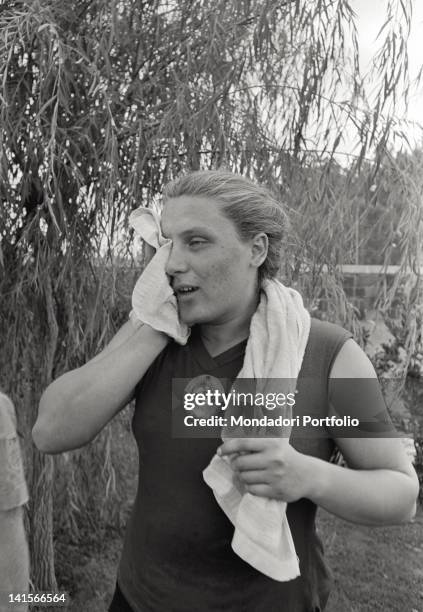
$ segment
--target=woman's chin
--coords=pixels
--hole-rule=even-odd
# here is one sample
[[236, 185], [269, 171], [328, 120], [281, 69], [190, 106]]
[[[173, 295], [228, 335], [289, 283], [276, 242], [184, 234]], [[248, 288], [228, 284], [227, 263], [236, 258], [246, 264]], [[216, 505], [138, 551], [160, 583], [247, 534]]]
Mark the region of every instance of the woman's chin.
[[178, 317], [180, 322], [190, 327], [194, 325], [196, 321], [195, 320], [195, 315], [194, 317], [192, 313], [187, 312], [187, 309], [184, 308], [179, 306], [178, 309]]
[[197, 324], [205, 323], [210, 322], [206, 315], [201, 316], [201, 314], [192, 312], [188, 312], [189, 309], [179, 308], [179, 319], [181, 323], [183, 323], [189, 327], [192, 327]]
[[197, 324], [201, 322], [198, 317], [192, 316], [187, 316], [179, 315], [179, 318], [180, 322], [188, 326], [188, 327], [192, 327]]

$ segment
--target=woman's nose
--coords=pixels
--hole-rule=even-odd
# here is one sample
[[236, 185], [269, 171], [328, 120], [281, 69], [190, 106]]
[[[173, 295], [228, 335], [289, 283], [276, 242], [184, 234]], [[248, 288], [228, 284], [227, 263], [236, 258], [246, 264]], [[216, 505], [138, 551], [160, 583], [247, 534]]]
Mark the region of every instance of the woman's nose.
[[172, 276], [178, 273], [187, 271], [187, 262], [182, 249], [174, 244], [172, 244], [169, 256], [165, 268], [166, 274]]

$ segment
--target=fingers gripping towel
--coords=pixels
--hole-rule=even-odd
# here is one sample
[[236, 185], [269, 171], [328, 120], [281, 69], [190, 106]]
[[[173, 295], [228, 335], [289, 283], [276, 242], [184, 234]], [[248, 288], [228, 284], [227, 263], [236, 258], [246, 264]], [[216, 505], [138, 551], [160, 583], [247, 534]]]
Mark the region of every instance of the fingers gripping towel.
[[[286, 503], [278, 500], [259, 497], [243, 491], [228, 461], [216, 455], [203, 473], [204, 480], [211, 488], [218, 503], [235, 528], [231, 547], [240, 557], [262, 573], [278, 581], [285, 581], [293, 579], [300, 575], [298, 560], [286, 515]], [[266, 280], [262, 283], [259, 305], [251, 321], [249, 338], [247, 343], [243, 366], [237, 379], [247, 378], [262, 381], [259, 391], [265, 394], [272, 390], [272, 379], [290, 379], [295, 383], [300, 370], [310, 330], [310, 318], [299, 293], [276, 280]], [[186, 344], [190, 331], [179, 322], [176, 299], [166, 277], [165, 267], [171, 248], [171, 241], [164, 239], [161, 234], [159, 217], [154, 211], [141, 207], [131, 214], [130, 223], [146, 242], [158, 250], [135, 286], [132, 299], [133, 310], [129, 313], [132, 320], [140, 320], [169, 335], [181, 344]], [[290, 431], [285, 428], [279, 432], [287, 444]], [[225, 439], [225, 430], [221, 434]]]
[[[212, 488], [217, 501], [235, 527], [232, 548], [243, 559], [259, 571], [275, 580], [284, 581], [293, 579], [300, 575], [299, 564], [286, 515], [286, 503], [278, 500], [259, 497], [243, 491], [226, 459], [215, 455], [203, 474], [204, 481]], [[266, 394], [272, 390], [272, 379], [289, 379], [295, 384], [300, 370], [310, 330], [310, 315], [304, 307], [300, 294], [276, 280], [265, 280], [262, 284], [259, 305], [251, 321], [249, 338], [247, 343], [243, 367], [238, 375], [238, 379], [253, 378], [263, 381], [259, 392]], [[287, 445], [290, 431], [285, 428], [280, 433]]]
[[151, 246], [156, 249], [156, 253], [146, 267], [136, 284], [132, 296], [132, 310], [129, 316], [133, 323], [143, 322], [175, 339], [180, 344], [185, 345], [190, 333], [187, 326], [179, 322], [176, 298], [166, 275], [165, 268], [171, 249], [171, 240], [164, 238], [161, 232], [159, 216], [156, 212], [147, 208], [141, 207], [130, 213], [129, 222], [138, 234]]

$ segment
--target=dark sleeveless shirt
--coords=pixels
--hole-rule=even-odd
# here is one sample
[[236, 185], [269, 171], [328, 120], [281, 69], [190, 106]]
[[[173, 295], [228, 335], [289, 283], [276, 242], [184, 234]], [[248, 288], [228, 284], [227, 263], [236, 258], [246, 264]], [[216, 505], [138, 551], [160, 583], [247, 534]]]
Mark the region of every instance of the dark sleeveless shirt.
[[[206, 373], [219, 378], [235, 379], [243, 364], [246, 340], [213, 358], [208, 353], [194, 327], [188, 344], [183, 347], [173, 342], [169, 343], [152, 364], [136, 388], [136, 406], [132, 426], [139, 452], [139, 480], [137, 494], [125, 536], [123, 551], [118, 573], [118, 583], [125, 597], [135, 612], [191, 612], [198, 609], [204, 612], [314, 612], [324, 609], [329, 592], [331, 579], [324, 561], [322, 547], [315, 528], [316, 504], [304, 498], [287, 505], [287, 516], [300, 564], [301, 576], [288, 582], [275, 581], [257, 571], [237, 556], [231, 548], [234, 527], [218, 505], [211, 490], [203, 481], [202, 473], [221, 443], [220, 439], [183, 439], [171, 438], [171, 387], [173, 378], [190, 378]], [[312, 319], [310, 334], [297, 384], [297, 393], [294, 415], [326, 416], [328, 412], [328, 379], [332, 364], [341, 347], [352, 334], [338, 326]], [[329, 461], [334, 448], [331, 437], [307, 436], [307, 432], [294, 427], [289, 441], [298, 451]]]

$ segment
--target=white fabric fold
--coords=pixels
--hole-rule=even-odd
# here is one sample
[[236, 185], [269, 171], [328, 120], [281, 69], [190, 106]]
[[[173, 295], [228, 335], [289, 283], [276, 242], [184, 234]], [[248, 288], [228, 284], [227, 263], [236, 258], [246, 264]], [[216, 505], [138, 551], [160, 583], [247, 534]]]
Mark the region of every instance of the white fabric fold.
[[[232, 548], [243, 559], [258, 570], [275, 580], [284, 581], [293, 579], [300, 575], [298, 559], [286, 515], [286, 503], [278, 500], [259, 497], [243, 491], [241, 485], [234, 477], [232, 469], [225, 459], [215, 455], [203, 474], [204, 480], [213, 490], [217, 501], [235, 527]], [[310, 315], [304, 307], [300, 294], [276, 280], [266, 280], [262, 283], [260, 303], [251, 321], [249, 337], [246, 348], [243, 366], [237, 378], [258, 379], [256, 392], [266, 394], [275, 390], [275, 379], [286, 379], [285, 392], [294, 392], [310, 331]], [[290, 430], [284, 427], [280, 434], [288, 445]], [[292, 413], [288, 410], [284, 416], [290, 417]], [[222, 438], [228, 436], [224, 429]]]
[[[211, 488], [218, 503], [235, 528], [232, 543], [233, 550], [244, 560], [259, 571], [275, 580], [284, 581], [293, 579], [300, 575], [299, 563], [286, 515], [286, 502], [256, 496], [244, 491], [227, 460], [215, 455], [203, 473], [204, 480]], [[274, 391], [274, 379], [290, 379], [290, 388], [286, 392], [295, 392], [296, 382], [301, 366], [310, 330], [310, 315], [304, 307], [301, 294], [273, 279], [262, 282], [259, 305], [251, 320], [249, 337], [246, 348], [243, 366], [237, 378], [257, 379], [256, 391], [265, 394]], [[131, 213], [130, 222], [141, 237], [158, 250], [135, 286], [132, 301], [133, 309], [130, 315], [132, 320], [140, 320], [169, 335], [181, 344], [186, 344], [190, 331], [178, 321], [177, 303], [165, 273], [165, 265], [171, 249], [171, 241], [162, 237], [158, 214], [142, 207]], [[279, 433], [288, 445], [290, 429], [282, 428]], [[227, 439], [233, 431], [223, 429], [222, 438]], [[289, 409], [284, 416], [291, 416]]]
[[171, 250], [171, 240], [163, 237], [160, 226], [160, 219], [156, 211], [143, 207], [139, 207], [129, 216], [129, 222], [142, 239], [155, 249], [156, 253], [146, 267], [135, 285], [132, 296], [132, 310], [129, 316], [135, 326], [140, 322], [145, 323], [157, 330], [167, 334], [180, 344], [185, 345], [191, 332], [188, 327], [179, 321], [176, 298], [170, 285], [165, 271], [165, 267]]

